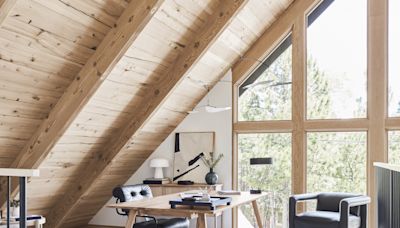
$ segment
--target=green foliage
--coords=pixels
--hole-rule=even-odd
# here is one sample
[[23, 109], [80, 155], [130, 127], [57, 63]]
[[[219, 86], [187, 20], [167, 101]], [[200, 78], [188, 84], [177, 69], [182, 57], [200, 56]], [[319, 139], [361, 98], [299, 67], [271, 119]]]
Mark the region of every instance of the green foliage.
[[[288, 198], [291, 193], [291, 169], [292, 165], [291, 158], [292, 151], [291, 140], [291, 133], [270, 133], [266, 134], [241, 134], [238, 141], [239, 155], [239, 186], [241, 190], [258, 189], [272, 193], [269, 199], [260, 202], [266, 228], [275, 223], [275, 227], [287, 227]], [[364, 193], [366, 189], [366, 132], [353, 132], [345, 133], [307, 133], [307, 186], [309, 192], [330, 191], [343, 191]], [[247, 90], [239, 99], [239, 120], [255, 121], [260, 120], [276, 120], [291, 119], [291, 85], [278, 86], [260, 85]], [[307, 111], [309, 116], [332, 116], [331, 103], [331, 88], [325, 72], [321, 71], [316, 61], [310, 58], [307, 63], [308, 76], [307, 103]], [[291, 80], [291, 47], [275, 61], [257, 81], [273, 80], [282, 82]], [[251, 157], [272, 157], [274, 161], [273, 165], [255, 168], [248, 164]], [[251, 223], [255, 224], [251, 207], [243, 206], [241, 211]], [[356, 102], [356, 112], [364, 113], [366, 109], [365, 102], [359, 98]]]

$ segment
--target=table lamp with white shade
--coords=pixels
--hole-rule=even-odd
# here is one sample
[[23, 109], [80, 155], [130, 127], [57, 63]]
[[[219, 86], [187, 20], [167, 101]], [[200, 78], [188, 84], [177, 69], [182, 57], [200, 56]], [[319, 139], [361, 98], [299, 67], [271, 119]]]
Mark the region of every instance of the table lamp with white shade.
[[159, 158], [155, 158], [157, 159], [152, 159], [150, 162], [150, 167], [155, 168], [155, 171], [154, 178], [159, 179], [163, 179], [164, 177], [163, 172], [163, 168], [169, 167], [169, 161], [167, 159]]

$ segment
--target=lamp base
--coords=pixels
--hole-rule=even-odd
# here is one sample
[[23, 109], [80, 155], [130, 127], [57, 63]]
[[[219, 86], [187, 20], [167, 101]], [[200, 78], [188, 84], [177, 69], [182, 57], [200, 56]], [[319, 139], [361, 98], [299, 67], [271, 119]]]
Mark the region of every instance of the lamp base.
[[250, 189], [250, 194], [260, 194], [263, 192], [259, 189]]

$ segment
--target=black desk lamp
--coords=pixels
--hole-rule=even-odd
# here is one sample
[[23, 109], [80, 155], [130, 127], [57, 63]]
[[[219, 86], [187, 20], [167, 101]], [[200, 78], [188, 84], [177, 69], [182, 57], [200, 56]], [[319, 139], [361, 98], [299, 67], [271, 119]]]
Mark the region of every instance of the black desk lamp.
[[[273, 161], [271, 157], [267, 157], [263, 158], [251, 158], [250, 161], [250, 165], [269, 165], [273, 164]], [[250, 189], [250, 194], [261, 194], [262, 190], [258, 189]]]

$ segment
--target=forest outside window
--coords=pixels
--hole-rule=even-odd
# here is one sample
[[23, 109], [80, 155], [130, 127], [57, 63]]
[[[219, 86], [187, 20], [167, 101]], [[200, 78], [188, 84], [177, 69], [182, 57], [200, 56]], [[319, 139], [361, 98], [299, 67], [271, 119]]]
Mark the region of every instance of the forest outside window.
[[[291, 110], [292, 104], [291, 100], [292, 92], [292, 60], [291, 36], [288, 36], [265, 61], [263, 61], [257, 69], [239, 88], [238, 111], [238, 117], [239, 121], [251, 121], [274, 120], [287, 120], [291, 119]], [[259, 61], [255, 59], [244, 59], [240, 61]]]

